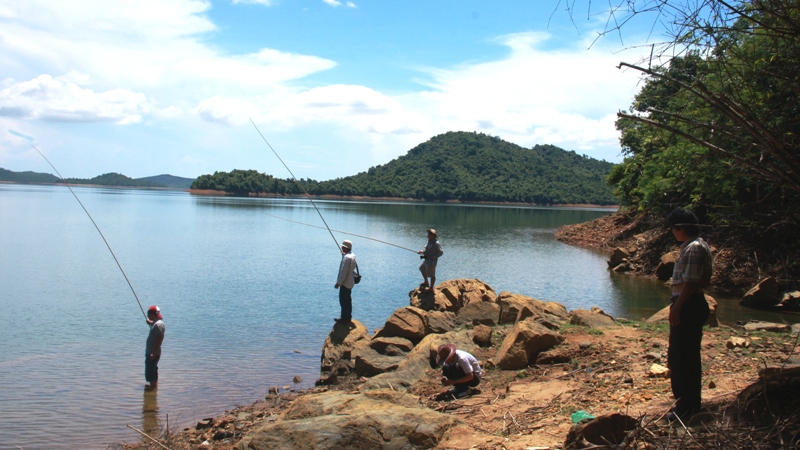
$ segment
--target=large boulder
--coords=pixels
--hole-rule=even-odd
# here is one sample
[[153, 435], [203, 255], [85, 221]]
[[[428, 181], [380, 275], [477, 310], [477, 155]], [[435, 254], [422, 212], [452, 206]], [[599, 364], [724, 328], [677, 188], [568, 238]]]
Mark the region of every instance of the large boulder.
[[499, 368], [507, 370], [525, 369], [530, 363], [535, 362], [539, 353], [550, 349], [564, 340], [563, 336], [555, 331], [549, 329], [538, 323], [534, 319], [530, 318], [517, 323], [506, 336], [500, 348], [492, 359], [492, 363]]
[[748, 321], [743, 327], [745, 330], [750, 332], [755, 331], [778, 332], [785, 332], [787, 333], [791, 331], [791, 325], [779, 323], [766, 322], [762, 321]]
[[626, 248], [618, 247], [612, 253], [611, 258], [607, 261], [609, 269], [612, 269], [618, 266], [630, 258], [633, 254], [630, 250]]
[[326, 339], [323, 346], [321, 358], [321, 371], [324, 379], [332, 374], [341, 376], [350, 374], [354, 366], [352, 355], [353, 351], [368, 345], [370, 341], [370, 333], [364, 325], [354, 319], [351, 326], [336, 323]]
[[455, 327], [455, 313], [448, 311], [429, 311], [427, 315], [426, 322], [425, 334], [440, 334], [452, 331]]
[[618, 413], [613, 413], [589, 420], [580, 422], [572, 427], [567, 436], [564, 446], [565, 449], [573, 449], [596, 448], [600, 447], [611, 448], [623, 442], [628, 433], [636, 428], [639, 423], [639, 421], [629, 416]]
[[400, 363], [405, 359], [405, 355], [401, 355], [391, 356], [380, 353], [371, 347], [367, 346], [354, 351], [353, 353], [354, 365], [354, 370], [357, 375], [369, 377], [397, 369]]
[[791, 291], [783, 294], [782, 299], [779, 305], [784, 309], [794, 311], [800, 310], [800, 291]]
[[519, 320], [523, 320], [529, 317], [542, 318], [552, 321], [564, 323], [568, 318], [568, 314], [566, 308], [561, 304], [554, 302], [546, 302], [522, 295], [508, 292], [501, 292], [497, 299], [497, 302], [501, 309], [500, 316], [500, 324], [513, 323]]
[[435, 447], [448, 429], [459, 422], [451, 415], [438, 413], [420, 404], [419, 399], [412, 395], [391, 391], [376, 391], [359, 394], [349, 394], [339, 390], [324, 393], [299, 397], [276, 421], [268, 423], [252, 431], [239, 442], [238, 449], [264, 450], [268, 449], [287, 450], [311, 448], [320, 450], [337, 449], [381, 450], [386, 449], [426, 449]]
[[756, 308], [771, 308], [779, 304], [781, 300], [779, 281], [771, 277], [767, 277], [752, 288], [744, 295], [740, 302], [741, 305]]
[[413, 307], [404, 307], [396, 310], [386, 322], [382, 329], [376, 333], [375, 337], [400, 337], [405, 338], [415, 343], [419, 342], [425, 335], [426, 331], [426, 322], [427, 312], [419, 308]]
[[660, 262], [656, 269], [656, 274], [657, 278], [661, 281], [665, 281], [669, 280], [672, 276], [675, 264], [678, 260], [680, 256], [680, 251], [673, 251], [660, 256]]
[[[716, 312], [717, 306], [717, 301], [711, 296], [705, 293], [705, 299], [708, 304], [710, 313], [708, 319], [705, 324], [711, 327], [718, 327], [719, 323]], [[645, 321], [649, 323], [653, 323], [668, 322], [669, 317], [670, 305], [668, 305], [656, 313]]]
[[487, 347], [491, 345], [492, 341], [492, 335], [493, 329], [486, 325], [476, 325], [473, 330], [473, 342], [481, 347]]
[[481, 324], [491, 326], [497, 325], [500, 315], [500, 306], [494, 302], [482, 301], [473, 301], [460, 309], [456, 315], [455, 321], [457, 325], [472, 325]]
[[589, 311], [582, 309], [574, 310], [570, 312], [570, 324], [584, 326], [591, 328], [598, 328], [612, 326], [616, 324], [614, 318], [601, 310], [601, 309], [595, 306]]
[[414, 348], [414, 344], [408, 339], [400, 337], [376, 337], [369, 342], [369, 347], [381, 354], [392, 356], [393, 350], [394, 348], [404, 353], [408, 353]]
[[485, 283], [477, 279], [457, 279], [443, 282], [436, 286], [432, 292], [419, 289], [412, 290], [409, 294], [410, 298], [410, 305], [428, 311], [432, 310], [456, 312], [469, 303], [480, 301], [488, 301], [493, 302], [496, 298], [496, 293]]

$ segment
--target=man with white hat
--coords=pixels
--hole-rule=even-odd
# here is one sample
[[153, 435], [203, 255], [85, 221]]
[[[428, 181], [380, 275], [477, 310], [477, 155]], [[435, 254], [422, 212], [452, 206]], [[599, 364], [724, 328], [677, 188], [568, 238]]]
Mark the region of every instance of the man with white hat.
[[339, 301], [341, 308], [341, 314], [339, 318], [333, 319], [338, 323], [348, 325], [351, 323], [352, 315], [352, 299], [351, 295], [352, 289], [355, 284], [354, 275], [354, 271], [357, 270], [357, 261], [355, 256], [352, 252], [352, 242], [348, 240], [344, 240], [341, 245], [342, 255], [337, 281], [334, 287], [339, 290]]
[[469, 388], [478, 386], [483, 373], [479, 363], [475, 357], [466, 351], [458, 350], [455, 344], [445, 344], [438, 347], [436, 363], [442, 367], [442, 374], [441, 383], [445, 386], [454, 386], [448, 393], [452, 395], [456, 398], [461, 398], [468, 395]]
[[157, 388], [158, 376], [158, 364], [161, 354], [161, 347], [164, 339], [165, 331], [165, 326], [160, 308], [155, 305], [151, 305], [147, 312], [147, 322], [150, 327], [150, 331], [146, 343], [145, 376], [146, 380], [149, 384], [144, 387], [148, 390], [154, 390]]

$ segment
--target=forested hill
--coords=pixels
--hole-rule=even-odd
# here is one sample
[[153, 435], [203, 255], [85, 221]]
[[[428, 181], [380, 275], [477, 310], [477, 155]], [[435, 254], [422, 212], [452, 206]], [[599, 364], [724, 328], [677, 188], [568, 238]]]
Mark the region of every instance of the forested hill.
[[384, 165], [377, 166], [356, 175], [319, 183], [320, 191], [328, 194], [410, 198], [442, 201], [453, 200], [468, 202], [486, 201], [493, 202], [518, 202], [542, 204], [594, 204], [605, 205], [618, 203], [605, 180], [614, 164], [593, 159], [550, 145], [540, 145], [527, 149], [488, 135], [469, 132], [447, 132], [419, 145], [406, 154]]
[[[301, 180], [304, 188], [312, 195], [330, 195], [405, 198], [433, 201], [491, 202], [513, 202], [543, 204], [586, 204], [609, 205], [618, 203], [605, 179], [615, 165], [593, 159], [549, 145], [537, 146], [527, 149], [484, 134], [465, 132], [450, 132], [435, 137], [411, 150], [405, 155], [356, 175], [327, 181]], [[200, 176], [191, 188], [220, 190], [240, 195], [255, 194], [302, 194], [302, 190], [291, 180], [277, 178], [251, 170], [236, 170]]]
[[[134, 179], [118, 173], [111, 172], [90, 179], [74, 178], [67, 178], [65, 181], [70, 184], [97, 185], [121, 187], [136, 187], [159, 188], [188, 189], [194, 180], [189, 178], [178, 177], [170, 175], [163, 175]], [[0, 181], [6, 181], [16, 183], [36, 183], [52, 184], [64, 183], [61, 179], [51, 174], [26, 171], [27, 172], [16, 172], [0, 168]]]

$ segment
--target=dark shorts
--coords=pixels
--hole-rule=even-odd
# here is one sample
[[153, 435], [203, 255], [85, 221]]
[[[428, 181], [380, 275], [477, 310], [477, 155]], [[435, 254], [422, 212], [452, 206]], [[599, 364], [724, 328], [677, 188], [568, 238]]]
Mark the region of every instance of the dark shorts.
[[432, 264], [426, 260], [420, 265], [419, 269], [423, 276], [430, 277], [436, 277], [436, 261], [433, 261]]

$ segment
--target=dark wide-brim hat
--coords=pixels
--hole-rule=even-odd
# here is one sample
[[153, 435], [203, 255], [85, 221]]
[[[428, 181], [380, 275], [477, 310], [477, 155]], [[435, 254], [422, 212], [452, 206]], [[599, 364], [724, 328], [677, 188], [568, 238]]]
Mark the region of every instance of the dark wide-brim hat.
[[455, 354], [456, 350], [456, 344], [443, 344], [438, 349], [436, 363], [438, 365], [443, 365], [451, 356]]

